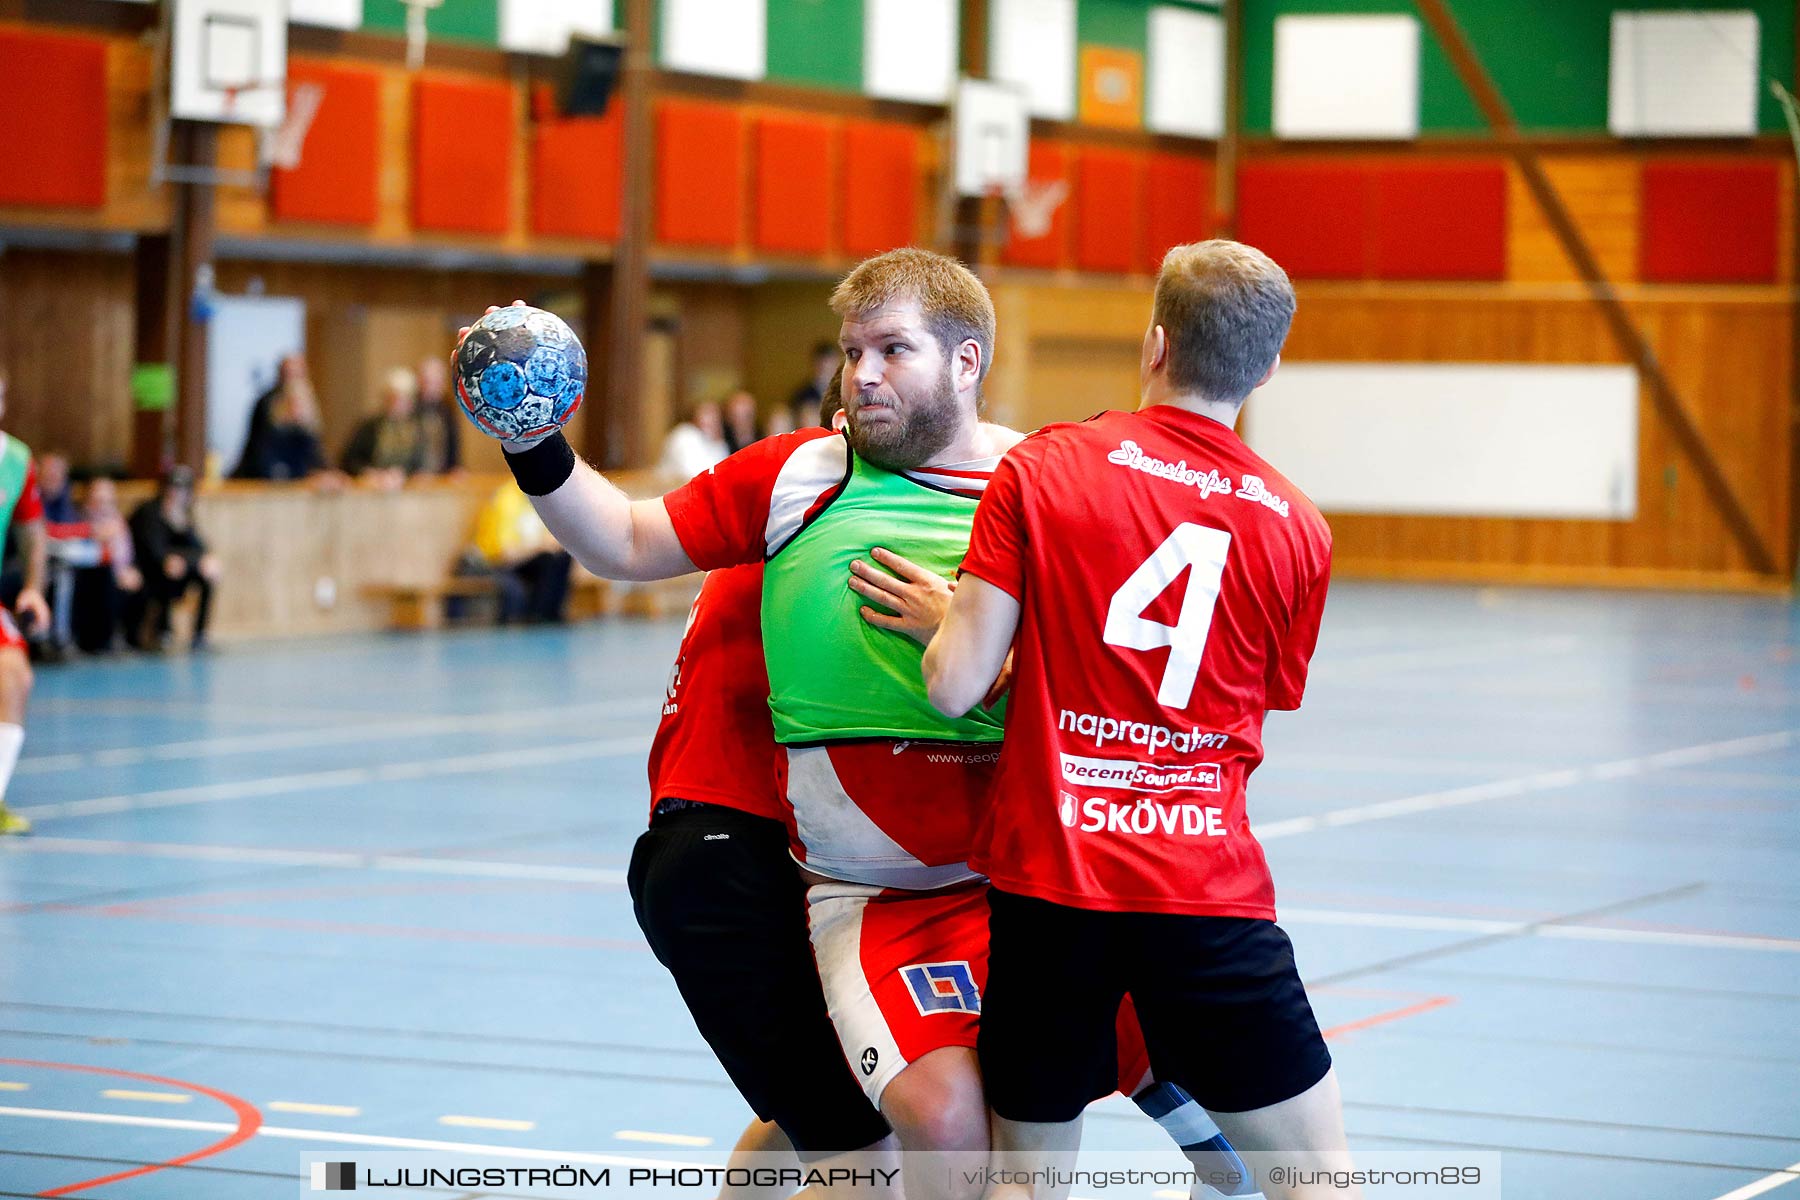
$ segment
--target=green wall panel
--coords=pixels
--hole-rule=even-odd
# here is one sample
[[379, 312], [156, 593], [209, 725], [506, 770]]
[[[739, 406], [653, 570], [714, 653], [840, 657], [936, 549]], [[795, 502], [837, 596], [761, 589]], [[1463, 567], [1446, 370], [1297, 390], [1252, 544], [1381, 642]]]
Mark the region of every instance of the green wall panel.
[[[479, 43], [491, 46], [498, 45], [498, 0], [444, 0], [442, 7], [427, 12], [427, 38]], [[408, 7], [398, 0], [364, 0], [364, 29], [405, 33]]]
[[769, 79], [831, 89], [859, 91], [863, 81], [863, 0], [767, 0], [767, 67]]
[[1147, 47], [1147, 24], [1151, 0], [1077, 0], [1077, 39], [1079, 45], [1103, 45], [1145, 54]]
[[[1525, 130], [1555, 133], [1606, 133], [1611, 13], [1616, 9], [1719, 10], [1752, 9], [1760, 19], [1759, 124], [1764, 132], [1777, 133], [1786, 129], [1778, 106], [1766, 89], [1771, 77], [1792, 86], [1795, 49], [1795, 12], [1792, 0], [1628, 0], [1620, 5], [1592, 0], [1449, 0], [1451, 9]], [[1245, 0], [1243, 94], [1246, 132], [1267, 135], [1272, 128], [1275, 19], [1280, 15], [1324, 13], [1418, 13], [1411, 0]], [[1437, 41], [1426, 28], [1422, 30], [1420, 76], [1422, 132], [1455, 134], [1486, 130], [1486, 125]]]

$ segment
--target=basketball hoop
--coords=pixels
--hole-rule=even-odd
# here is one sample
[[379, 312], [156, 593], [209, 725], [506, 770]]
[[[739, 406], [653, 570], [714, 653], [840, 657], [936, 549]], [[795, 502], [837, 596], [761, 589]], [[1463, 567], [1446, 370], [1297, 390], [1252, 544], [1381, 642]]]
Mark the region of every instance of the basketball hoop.
[[1018, 187], [1010, 187], [1002, 190], [1014, 236], [1021, 239], [1032, 239], [1044, 237], [1050, 233], [1056, 212], [1068, 198], [1071, 190], [1066, 180], [1057, 179], [1048, 181], [1026, 181]]

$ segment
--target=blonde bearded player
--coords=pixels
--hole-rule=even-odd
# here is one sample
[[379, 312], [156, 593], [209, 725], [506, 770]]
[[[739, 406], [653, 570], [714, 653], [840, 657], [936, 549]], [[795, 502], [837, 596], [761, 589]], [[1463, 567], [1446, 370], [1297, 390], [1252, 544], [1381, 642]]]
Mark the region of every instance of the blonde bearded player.
[[605, 578], [650, 579], [765, 560], [762, 621], [784, 795], [792, 806], [796, 855], [814, 874], [810, 923], [827, 997], [847, 1054], [905, 1148], [937, 1151], [957, 1167], [906, 1181], [911, 1196], [974, 1195], [988, 1150], [987, 1110], [973, 1051], [985, 966], [986, 888], [964, 861], [1004, 730], [997, 712], [949, 723], [931, 711], [918, 676], [919, 644], [863, 617], [859, 596], [824, 586], [883, 543], [941, 581], [965, 551], [976, 502], [996, 462], [1019, 435], [980, 423], [976, 414], [993, 342], [993, 304], [978, 279], [952, 260], [920, 250], [901, 250], [862, 263], [834, 296], [846, 360], [847, 439], [809, 430], [760, 442], [660, 500], [633, 503], [576, 458], [563, 438], [509, 447], [508, 464], [552, 532], [586, 567]]

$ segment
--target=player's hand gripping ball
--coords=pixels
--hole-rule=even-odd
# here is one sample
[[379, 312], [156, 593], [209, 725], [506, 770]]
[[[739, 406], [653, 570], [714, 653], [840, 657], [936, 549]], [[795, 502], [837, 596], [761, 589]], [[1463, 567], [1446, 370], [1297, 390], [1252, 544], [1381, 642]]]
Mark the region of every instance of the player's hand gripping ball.
[[457, 347], [454, 357], [456, 392], [463, 411], [476, 426], [491, 437], [523, 442], [541, 438], [562, 427], [580, 407], [588, 378], [585, 350], [570, 327], [555, 314], [532, 307], [516, 305], [494, 309], [475, 323]]

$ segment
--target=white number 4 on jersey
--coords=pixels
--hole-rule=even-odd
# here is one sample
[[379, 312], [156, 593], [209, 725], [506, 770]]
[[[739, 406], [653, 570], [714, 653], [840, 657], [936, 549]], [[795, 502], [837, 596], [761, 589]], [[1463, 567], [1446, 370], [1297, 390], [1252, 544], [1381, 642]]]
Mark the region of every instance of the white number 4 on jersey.
[[[1118, 648], [1144, 651], [1167, 647], [1171, 650], [1159, 688], [1158, 703], [1173, 709], [1185, 709], [1191, 697], [1209, 633], [1231, 539], [1230, 532], [1186, 522], [1176, 528], [1111, 597], [1102, 640]], [[1177, 623], [1171, 626], [1142, 617], [1143, 612], [1189, 567], [1192, 571]]]

